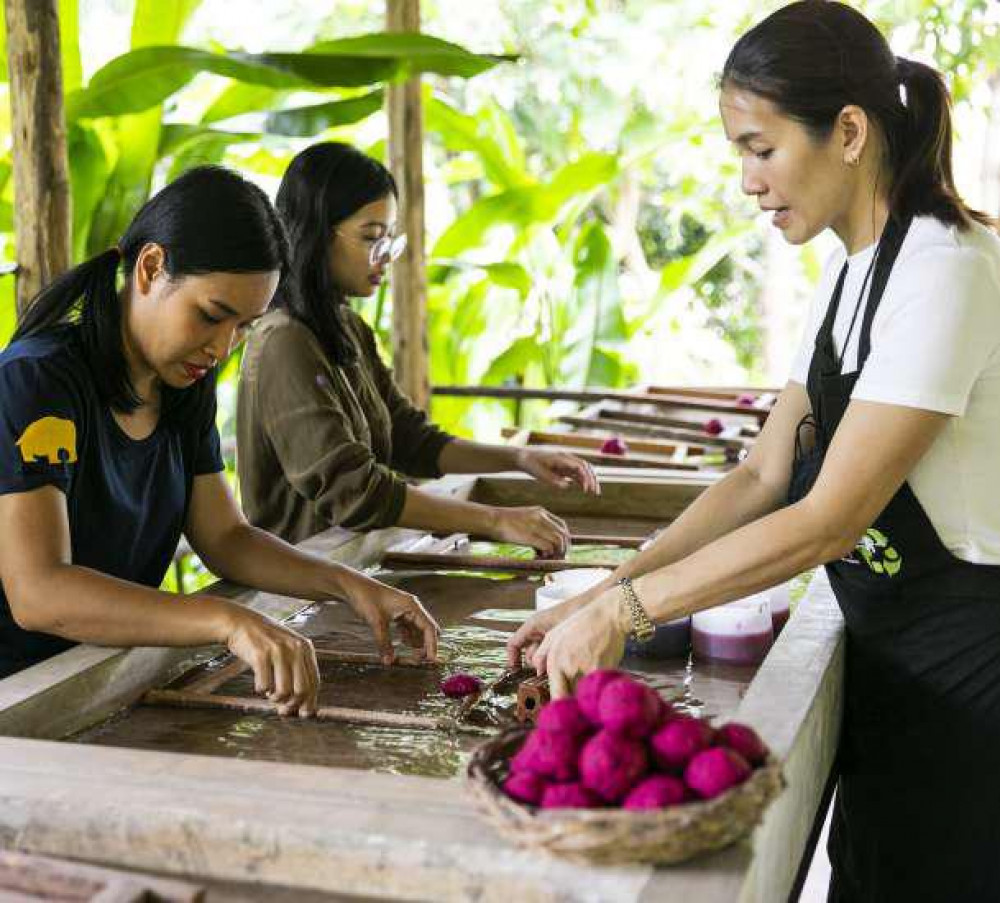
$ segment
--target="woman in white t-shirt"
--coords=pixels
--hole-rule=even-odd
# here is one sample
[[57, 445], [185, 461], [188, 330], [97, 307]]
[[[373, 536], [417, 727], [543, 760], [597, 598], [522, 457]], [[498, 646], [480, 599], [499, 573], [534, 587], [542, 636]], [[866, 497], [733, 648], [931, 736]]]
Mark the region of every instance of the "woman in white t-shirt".
[[1000, 479], [1000, 243], [987, 217], [965, 206], [952, 178], [949, 99], [941, 77], [933, 68], [894, 56], [883, 36], [863, 15], [842, 3], [803, 0], [773, 14], [738, 40], [723, 70], [720, 107], [726, 134], [742, 153], [744, 187], [791, 243], [800, 245], [830, 227], [844, 244], [824, 272], [811, 323], [789, 380], [747, 460], [698, 499], [657, 541], [598, 588], [528, 620], [508, 644], [512, 665], [524, 655], [550, 676], [555, 695], [563, 695], [578, 675], [619, 661], [627, 634], [643, 635], [651, 626], [764, 589], [824, 563], [847, 624], [847, 658], [837, 800], [831, 833], [832, 901], [981, 901], [1000, 897], [1000, 783], [992, 772], [1000, 758]]

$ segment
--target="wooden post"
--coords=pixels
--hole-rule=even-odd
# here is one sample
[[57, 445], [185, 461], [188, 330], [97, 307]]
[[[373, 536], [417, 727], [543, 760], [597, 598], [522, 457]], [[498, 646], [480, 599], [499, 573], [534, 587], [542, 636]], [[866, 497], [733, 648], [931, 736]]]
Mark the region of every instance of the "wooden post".
[[[389, 120], [389, 153], [390, 167], [399, 182], [400, 200], [399, 231], [405, 231], [408, 237], [407, 251], [394, 266], [391, 282], [393, 297], [393, 367], [398, 384], [418, 407], [428, 409], [430, 399], [426, 313], [426, 267], [424, 221], [423, 150], [423, 129], [420, 78], [415, 76], [403, 84], [391, 85], [387, 93]], [[387, 0], [387, 27], [389, 31], [420, 32], [420, 0]]]
[[6, 23], [12, 123], [14, 194], [14, 225], [18, 270], [16, 299], [19, 316], [41, 287], [69, 267], [71, 260], [71, 201], [63, 101], [58, 11], [58, 0], [4, 0]]

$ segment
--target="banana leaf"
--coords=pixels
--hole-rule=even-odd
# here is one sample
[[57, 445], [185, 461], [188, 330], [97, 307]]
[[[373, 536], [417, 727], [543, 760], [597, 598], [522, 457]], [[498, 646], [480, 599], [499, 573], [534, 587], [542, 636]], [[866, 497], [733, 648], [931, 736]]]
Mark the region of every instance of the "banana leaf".
[[206, 72], [273, 89], [329, 87], [360, 87], [408, 77], [421, 72], [467, 77], [476, 75], [511, 57], [478, 55], [445, 41], [422, 34], [382, 33], [319, 43], [305, 52], [252, 54], [233, 51], [216, 52], [183, 46], [144, 46], [114, 59], [97, 72], [86, 87], [68, 95], [66, 103], [67, 119], [88, 118], [136, 113], [159, 105], [190, 82], [198, 73]]

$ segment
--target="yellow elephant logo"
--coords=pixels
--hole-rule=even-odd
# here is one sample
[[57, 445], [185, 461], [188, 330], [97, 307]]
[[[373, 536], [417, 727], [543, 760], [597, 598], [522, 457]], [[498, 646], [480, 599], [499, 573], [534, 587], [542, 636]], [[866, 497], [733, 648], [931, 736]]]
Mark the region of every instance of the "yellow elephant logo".
[[19, 447], [24, 463], [46, 463], [51, 465], [68, 464], [77, 462], [75, 423], [69, 420], [50, 416], [46, 416], [30, 424], [15, 444]]

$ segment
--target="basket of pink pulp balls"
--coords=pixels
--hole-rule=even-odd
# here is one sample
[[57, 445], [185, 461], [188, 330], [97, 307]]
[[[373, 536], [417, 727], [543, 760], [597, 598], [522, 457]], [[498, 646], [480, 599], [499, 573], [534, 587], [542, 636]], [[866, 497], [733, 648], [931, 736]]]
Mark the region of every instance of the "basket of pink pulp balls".
[[719, 849], [749, 833], [784, 787], [780, 766], [752, 728], [733, 722], [714, 727], [707, 721], [677, 711], [651, 687], [617, 670], [596, 670], [579, 681], [573, 696], [549, 702], [540, 712], [534, 729], [518, 725], [476, 748], [467, 770], [468, 781], [482, 808], [502, 835], [518, 844], [573, 859], [602, 864], [682, 862], [701, 853]]

